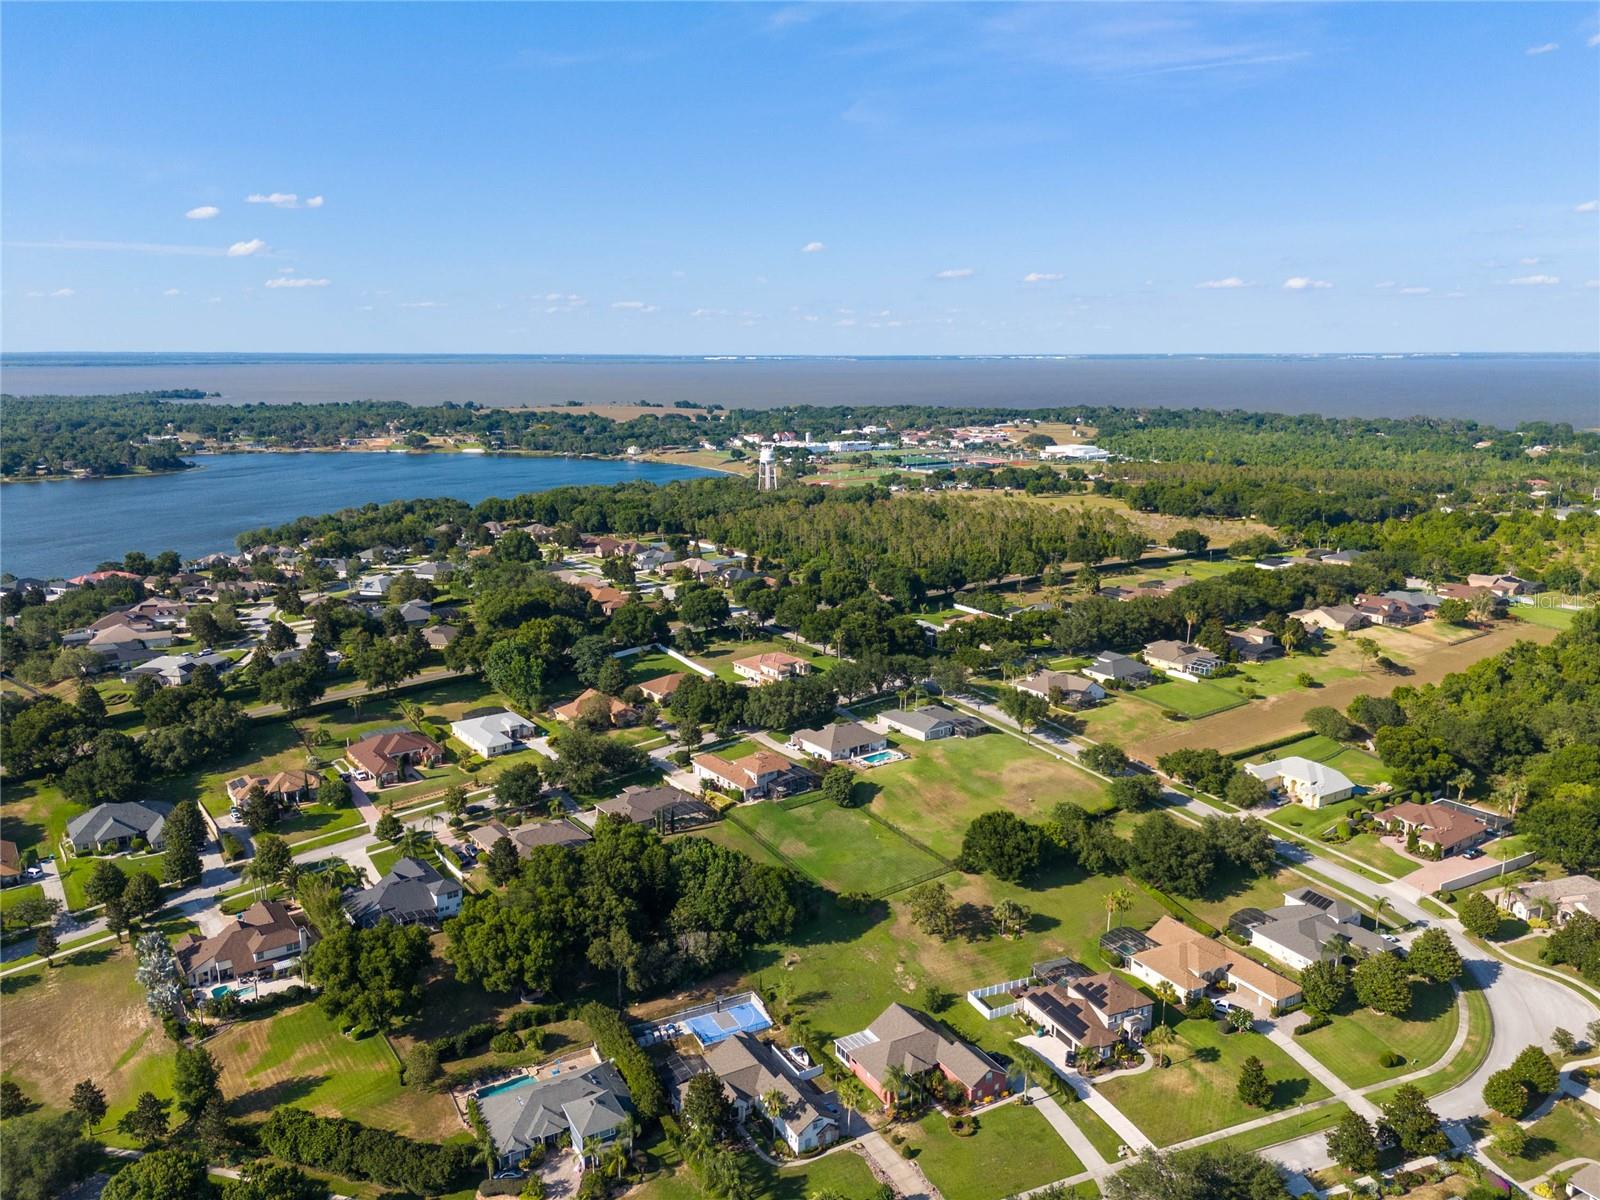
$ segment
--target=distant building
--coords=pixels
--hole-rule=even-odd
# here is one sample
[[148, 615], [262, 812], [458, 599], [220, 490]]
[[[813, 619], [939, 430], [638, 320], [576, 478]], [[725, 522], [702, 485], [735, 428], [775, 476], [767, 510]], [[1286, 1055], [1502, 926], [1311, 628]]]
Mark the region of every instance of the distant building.
[[194, 988], [233, 980], [263, 970], [275, 974], [293, 967], [309, 946], [314, 936], [304, 919], [278, 901], [264, 900], [255, 903], [207, 939], [188, 933], [174, 944], [174, 954], [187, 982]]
[[1097, 655], [1093, 662], [1082, 670], [1085, 676], [1103, 683], [1117, 683], [1128, 686], [1149, 682], [1153, 676], [1149, 666], [1127, 655], [1113, 651], [1104, 651]]
[[425, 766], [437, 766], [444, 758], [443, 748], [425, 735], [407, 730], [395, 730], [370, 734], [346, 748], [345, 756], [358, 770], [366, 773], [380, 788], [402, 782], [408, 771]]
[[798, 730], [791, 736], [790, 744], [802, 753], [830, 762], [848, 760], [888, 748], [888, 738], [854, 721], [827, 726], [816, 730]]
[[1313, 810], [1346, 799], [1355, 794], [1356, 785], [1342, 773], [1324, 764], [1299, 756], [1288, 756], [1260, 764], [1248, 764], [1243, 768], [1246, 773], [1260, 780], [1270, 789], [1281, 793], [1294, 802]]
[[1438, 803], [1422, 804], [1406, 801], [1377, 814], [1376, 819], [1394, 832], [1409, 835], [1414, 829], [1419, 844], [1429, 848], [1442, 858], [1475, 847], [1488, 838], [1491, 832], [1488, 822], [1451, 805]]
[[565, 1137], [584, 1164], [594, 1165], [604, 1147], [619, 1140], [631, 1145], [632, 1100], [620, 1072], [611, 1061], [599, 1061], [586, 1068], [554, 1071], [542, 1079], [535, 1076], [480, 1089], [474, 1097], [497, 1158], [497, 1168], [510, 1170], [523, 1161], [534, 1149], [555, 1148]]
[[810, 674], [811, 665], [808, 660], [780, 651], [774, 651], [733, 660], [731, 666], [736, 674], [759, 685], [790, 679]]
[[79, 853], [103, 853], [129, 850], [135, 841], [142, 840], [154, 850], [162, 847], [164, 825], [172, 806], [163, 801], [103, 803], [92, 808], [69, 821], [66, 828], [66, 838]]
[[889, 1006], [866, 1030], [836, 1040], [834, 1053], [879, 1100], [890, 1104], [893, 1090], [889, 1083], [891, 1068], [898, 1067], [909, 1076], [922, 1076], [936, 1073], [957, 1085], [969, 1103], [983, 1103], [996, 1099], [1006, 1085], [1006, 1071], [982, 1050], [958, 1038], [924, 1014], [897, 1003]]
[[443, 877], [432, 866], [410, 857], [401, 857], [376, 885], [349, 895], [344, 902], [345, 912], [357, 926], [370, 926], [386, 920], [398, 924], [421, 924], [436, 926], [445, 919], [459, 913], [464, 890], [459, 882]]
[[1088, 461], [1110, 461], [1111, 452], [1094, 445], [1078, 443], [1076, 444], [1057, 444], [1043, 447], [1039, 452], [1041, 459], [1050, 460], [1058, 459]]
[[929, 705], [910, 710], [886, 710], [881, 717], [883, 724], [918, 741], [940, 740], [951, 737], [970, 737], [984, 732], [988, 726], [978, 718], [937, 705]]
[[1175, 641], [1158, 641], [1147, 644], [1144, 650], [1145, 660], [1151, 667], [1185, 679], [1193, 680], [1212, 675], [1223, 666], [1223, 657], [1208, 649], [1191, 643]]
[[1015, 682], [1016, 689], [1042, 698], [1053, 704], [1058, 704], [1072, 708], [1081, 708], [1105, 699], [1106, 693], [1099, 684], [1071, 672], [1045, 669]]
[[1282, 656], [1283, 652], [1275, 634], [1261, 626], [1252, 626], [1239, 630], [1228, 630], [1227, 634], [1230, 651], [1236, 654], [1241, 661], [1250, 662], [1264, 661]]
[[527, 741], [537, 736], [538, 730], [532, 723], [514, 712], [503, 711], [453, 722], [450, 727], [452, 735], [475, 753], [486, 759], [520, 750]]

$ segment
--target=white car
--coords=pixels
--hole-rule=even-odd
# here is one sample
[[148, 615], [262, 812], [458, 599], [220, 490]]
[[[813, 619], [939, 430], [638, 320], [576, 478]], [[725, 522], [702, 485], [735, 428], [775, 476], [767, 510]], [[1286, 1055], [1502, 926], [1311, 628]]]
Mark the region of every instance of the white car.
[[1231, 1012], [1234, 1007], [1231, 1002], [1224, 1000], [1218, 1000], [1213, 1002], [1213, 1008], [1216, 1013], [1225, 1014]]

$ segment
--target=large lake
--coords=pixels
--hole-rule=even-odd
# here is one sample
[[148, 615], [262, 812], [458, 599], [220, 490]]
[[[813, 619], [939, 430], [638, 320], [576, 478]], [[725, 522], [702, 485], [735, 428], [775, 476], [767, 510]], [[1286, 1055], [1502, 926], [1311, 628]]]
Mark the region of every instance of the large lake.
[[197, 456], [197, 468], [179, 473], [111, 479], [16, 483], [0, 486], [0, 569], [17, 576], [48, 578], [81, 573], [137, 549], [153, 554], [170, 548], [186, 558], [234, 547], [236, 535], [245, 530], [367, 503], [424, 497], [451, 497], [474, 503], [491, 496], [507, 496], [568, 485], [603, 484], [637, 480], [660, 482], [709, 474], [695, 468], [666, 464], [577, 458], [352, 452]]

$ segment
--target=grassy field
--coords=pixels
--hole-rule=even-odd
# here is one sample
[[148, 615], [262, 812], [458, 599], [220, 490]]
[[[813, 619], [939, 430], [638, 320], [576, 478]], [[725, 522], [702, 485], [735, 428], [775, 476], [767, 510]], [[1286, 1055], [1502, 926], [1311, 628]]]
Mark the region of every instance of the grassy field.
[[864, 892], [877, 894], [940, 869], [941, 862], [858, 809], [845, 809], [822, 800], [786, 811], [773, 803], [739, 810], [735, 822], [747, 826], [776, 847], [797, 868], [836, 892]]
[[1247, 703], [1236, 693], [1210, 681], [1190, 682], [1179, 680], [1168, 680], [1139, 689], [1134, 695], [1138, 698], [1193, 718], [1208, 716]]
[[1014, 1103], [977, 1114], [978, 1132], [967, 1138], [950, 1133], [945, 1116], [934, 1112], [906, 1129], [908, 1143], [915, 1149], [914, 1161], [945, 1196], [965, 1200], [996, 1200], [1083, 1172], [1085, 1168], [1037, 1110]]
[[[1447, 984], [1415, 983], [1413, 1010], [1403, 1019], [1357, 1008], [1349, 1001], [1331, 1024], [1298, 1038], [1299, 1044], [1352, 1087], [1362, 1087], [1425, 1067], [1442, 1057], [1455, 1036], [1461, 1018], [1453, 989]], [[1403, 1056], [1404, 1064], [1391, 1068], [1381, 1067], [1378, 1057], [1387, 1051]]]
[[[1300, 740], [1261, 754], [1249, 756], [1247, 762], [1258, 763], [1293, 756], [1300, 756], [1332, 767], [1340, 771], [1354, 782], [1365, 787], [1372, 787], [1391, 780], [1391, 774], [1377, 757], [1358, 747], [1344, 745], [1320, 734], [1310, 734]], [[1329, 809], [1317, 810], [1326, 814]], [[1310, 814], [1313, 810], [1303, 810]]]
[[[845, 1149], [802, 1164], [775, 1169], [748, 1154], [745, 1164], [754, 1186], [748, 1194], [751, 1200], [807, 1200], [821, 1194], [835, 1192], [845, 1200], [877, 1200], [879, 1186], [862, 1156]], [[661, 1139], [646, 1149], [653, 1167], [662, 1173], [628, 1194], [632, 1200], [703, 1200], [705, 1194], [695, 1177], [665, 1140]]]
[[1510, 614], [1516, 619], [1562, 631], [1570, 628], [1577, 614], [1574, 610], [1538, 607], [1531, 605], [1517, 605], [1510, 610]]
[[[84, 890], [99, 859], [91, 856], [77, 856], [57, 860], [69, 911], [75, 911], [91, 906]], [[107, 859], [126, 875], [138, 873], [150, 874], [159, 882], [162, 877], [163, 860], [158, 854], [135, 861], [123, 856], [118, 856]]]
[[636, 684], [670, 674], [694, 674], [690, 668], [661, 651], [647, 651], [640, 654], [627, 657], [619, 660], [628, 669], [630, 682]]
[[[1437, 1095], [1458, 1085], [1476, 1071], [1487, 1054], [1493, 1037], [1493, 1022], [1487, 999], [1480, 989], [1468, 985], [1461, 989], [1466, 1003], [1467, 1035], [1459, 1052], [1436, 1073], [1414, 1082], [1427, 1096]], [[1386, 1087], [1368, 1094], [1368, 1099], [1380, 1106], [1390, 1100], [1398, 1087]]]
[[1084, 724], [1086, 735], [1094, 741], [1108, 741], [1135, 753], [1143, 740], [1167, 734], [1180, 726], [1172, 714], [1176, 711], [1139, 699], [1139, 692], [1112, 693], [1109, 700], [1077, 714]]
[[427, 1140], [441, 1140], [463, 1128], [447, 1096], [402, 1089], [397, 1059], [382, 1037], [348, 1038], [316, 1003], [308, 1003], [268, 1018], [241, 1022], [227, 1027], [207, 1044], [223, 1065], [222, 1084], [234, 1116], [264, 1119], [275, 1107], [290, 1103], [326, 1115], [346, 1116]]
[[1236, 872], [1219, 873], [1201, 897], [1183, 900], [1183, 904], [1194, 914], [1219, 929], [1225, 929], [1229, 916], [1246, 906], [1267, 909], [1283, 906], [1285, 893], [1304, 887], [1313, 886], [1312, 881], [1292, 869], [1282, 867], [1271, 874], [1257, 877], [1242, 877]]
[[68, 799], [58, 787], [35, 781], [13, 783], [8, 780], [3, 790], [3, 800], [0, 804], [0, 835], [17, 845], [19, 852], [32, 848], [41, 856], [54, 854], [69, 822], [89, 807]]
[[1281, 1050], [1259, 1033], [1222, 1034], [1215, 1022], [1180, 1019], [1173, 1025], [1179, 1037], [1171, 1053], [1172, 1066], [1099, 1083], [1100, 1091], [1158, 1145], [1163, 1146], [1258, 1117], [1263, 1113], [1239, 1102], [1235, 1093], [1241, 1066], [1250, 1054], [1260, 1058], [1273, 1085], [1273, 1099], [1266, 1111], [1289, 1108], [1330, 1096], [1328, 1090], [1307, 1075]]
[[856, 796], [870, 796], [869, 810], [903, 829], [944, 857], [956, 857], [967, 825], [980, 814], [1003, 807], [1030, 821], [1041, 821], [1057, 803], [1070, 802], [1095, 812], [1109, 806], [1102, 782], [1091, 775], [1003, 733], [990, 732], [974, 738], [921, 743], [908, 740], [895, 744], [910, 757], [863, 772]]
[[1600, 1159], [1600, 1116], [1579, 1100], [1563, 1099], [1556, 1102], [1550, 1113], [1527, 1127], [1528, 1143], [1522, 1156], [1513, 1160], [1491, 1149], [1487, 1153], [1498, 1168], [1517, 1181], [1524, 1181], [1553, 1169], [1564, 1161], [1575, 1158]]

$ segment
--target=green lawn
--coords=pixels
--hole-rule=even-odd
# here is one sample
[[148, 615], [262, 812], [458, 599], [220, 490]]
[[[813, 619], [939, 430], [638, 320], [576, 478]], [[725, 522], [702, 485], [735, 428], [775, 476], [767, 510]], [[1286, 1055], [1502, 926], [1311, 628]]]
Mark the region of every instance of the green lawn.
[[1317, 1108], [1219, 1141], [1215, 1145], [1224, 1145], [1240, 1150], [1254, 1152], [1315, 1132], [1326, 1130], [1337, 1124], [1349, 1110], [1342, 1102]]
[[1191, 682], [1180, 680], [1166, 680], [1140, 689], [1134, 694], [1139, 698], [1192, 718], [1203, 717], [1247, 703], [1236, 693], [1209, 681]]
[[[810, 1161], [775, 1170], [752, 1155], [744, 1155], [742, 1162], [754, 1186], [750, 1194], [751, 1200], [805, 1200], [827, 1191], [835, 1191], [846, 1200], [877, 1200], [879, 1186], [862, 1156], [848, 1150], [841, 1150]], [[703, 1200], [705, 1194], [694, 1175], [667, 1141], [662, 1138], [645, 1148], [651, 1167], [661, 1173], [628, 1194], [632, 1200]]]
[[1239, 674], [1220, 678], [1210, 681], [1213, 685], [1241, 695], [1246, 688], [1265, 696], [1304, 690], [1298, 678], [1302, 673], [1308, 675], [1317, 683], [1326, 684], [1337, 680], [1358, 677], [1362, 672], [1347, 659], [1351, 656], [1334, 651], [1321, 654], [1298, 653], [1258, 663], [1238, 663]]
[[[84, 889], [99, 858], [91, 856], [75, 856], [57, 860], [69, 911], [76, 911], [90, 906], [91, 902], [85, 894]], [[162, 877], [162, 858], [157, 855], [140, 859], [136, 862], [124, 856], [117, 856], [107, 859], [127, 876], [139, 872], [151, 875], [160, 881]]]
[[[1466, 1001], [1468, 1032], [1460, 1051], [1437, 1072], [1414, 1082], [1427, 1096], [1437, 1095], [1458, 1085], [1474, 1073], [1487, 1055], [1492, 1040], [1493, 1024], [1488, 1002], [1480, 989], [1468, 985], [1461, 989]], [[1398, 1087], [1386, 1087], [1368, 1094], [1368, 1099], [1380, 1106], [1390, 1100]]]
[[[361, 814], [349, 800], [347, 796], [324, 804], [320, 801], [305, 805], [278, 823], [271, 831], [296, 844], [346, 830], [353, 830], [362, 823]], [[330, 790], [325, 782], [322, 791]]]
[[[1160, 1147], [1259, 1117], [1264, 1111], [1246, 1107], [1234, 1093], [1243, 1061], [1252, 1054], [1260, 1059], [1275, 1090], [1268, 1112], [1292, 1107], [1328, 1097], [1330, 1093], [1268, 1039], [1257, 1033], [1222, 1034], [1215, 1022], [1180, 1019], [1174, 1027], [1179, 1037], [1171, 1052], [1172, 1066], [1107, 1081], [1099, 1086], [1103, 1094]], [[1176, 1015], [1169, 1012], [1169, 1024]]]
[[667, 675], [678, 674], [690, 675], [695, 674], [689, 667], [660, 651], [649, 651], [624, 658], [619, 660], [628, 670], [631, 683], [638, 684]]
[[944, 857], [955, 858], [968, 823], [983, 813], [1003, 808], [1031, 821], [1042, 821], [1058, 803], [1069, 802], [1096, 812], [1109, 806], [1102, 781], [1007, 734], [994, 731], [969, 739], [948, 739], [927, 743], [904, 740], [895, 743], [909, 758], [862, 772], [856, 798], [870, 797], [870, 811], [900, 827]]
[[1531, 624], [1541, 625], [1565, 631], [1570, 628], [1577, 613], [1572, 610], [1539, 607], [1531, 605], [1515, 605], [1509, 611], [1516, 617]]
[[[1312, 809], [1297, 803], [1288, 803], [1264, 812], [1265, 816], [1275, 823], [1289, 828], [1309, 839], [1316, 840], [1326, 830], [1330, 829], [1340, 821], [1368, 808], [1371, 802], [1358, 798], [1351, 798]], [[1281, 757], [1276, 752], [1270, 757]]]
[[949, 1131], [946, 1118], [937, 1112], [928, 1115], [907, 1130], [907, 1142], [915, 1148], [915, 1161], [944, 1196], [964, 1200], [996, 1200], [1083, 1172], [1084, 1167], [1036, 1109], [1012, 1103], [977, 1114], [978, 1131], [970, 1137], [958, 1137]]
[[1269, 874], [1258, 876], [1244, 876], [1233, 870], [1218, 873], [1201, 897], [1181, 901], [1189, 910], [1218, 929], [1225, 929], [1229, 917], [1243, 907], [1255, 907], [1265, 910], [1283, 906], [1286, 892], [1313, 885], [1311, 880], [1289, 868], [1281, 868]]
[[0, 913], [6, 912], [27, 901], [43, 898], [44, 892], [41, 884], [35, 883], [10, 886], [0, 891]]
[[742, 808], [727, 818], [764, 838], [800, 870], [836, 892], [862, 892], [881, 894], [941, 868], [941, 862], [858, 809], [846, 809], [820, 801], [789, 810], [770, 804]]
[[[1326, 1026], [1296, 1039], [1299, 1044], [1352, 1087], [1364, 1087], [1438, 1062], [1450, 1045], [1459, 1026], [1459, 1009], [1450, 984], [1415, 983], [1413, 1010], [1403, 1019], [1357, 1008], [1351, 1002]], [[1381, 1067], [1378, 1057], [1387, 1051], [1403, 1056], [1404, 1064], [1391, 1068]]]
[[13, 783], [8, 780], [3, 788], [3, 800], [0, 804], [0, 835], [16, 844], [20, 853], [32, 847], [41, 856], [54, 854], [69, 822], [89, 807], [71, 800], [57, 787], [37, 781]]
[[1108, 741], [1136, 754], [1140, 741], [1170, 732], [1176, 723], [1170, 714], [1174, 711], [1138, 698], [1140, 692], [1111, 693], [1110, 699], [1079, 714], [1089, 738], [1096, 741]]
[[1600, 1116], [1578, 1099], [1562, 1099], [1557, 1102], [1550, 1113], [1527, 1128], [1529, 1139], [1522, 1157], [1510, 1159], [1492, 1149], [1487, 1152], [1494, 1164], [1516, 1181], [1524, 1181], [1553, 1169], [1564, 1161], [1575, 1158], [1600, 1159]]

